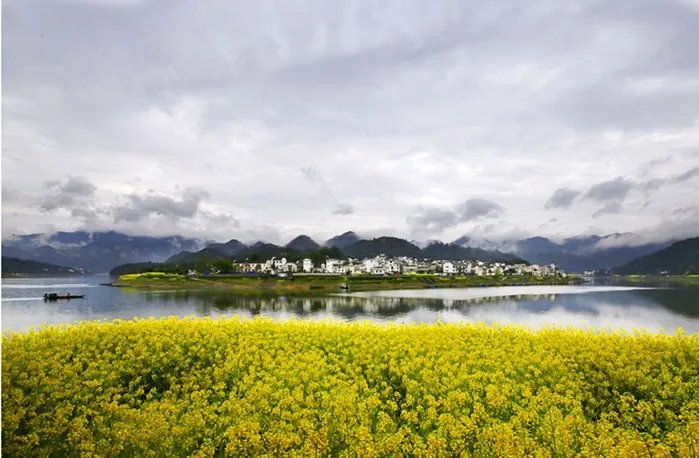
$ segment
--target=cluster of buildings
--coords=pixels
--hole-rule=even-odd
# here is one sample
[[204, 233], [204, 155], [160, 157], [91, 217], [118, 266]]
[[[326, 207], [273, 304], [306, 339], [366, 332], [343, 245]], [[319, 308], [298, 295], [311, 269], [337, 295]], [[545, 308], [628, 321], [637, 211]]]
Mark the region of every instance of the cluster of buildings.
[[394, 257], [380, 255], [372, 258], [360, 259], [327, 259], [319, 265], [314, 265], [311, 259], [307, 258], [294, 262], [290, 262], [285, 258], [273, 258], [265, 262], [255, 263], [242, 262], [233, 264], [234, 270], [241, 273], [278, 275], [283, 276], [295, 273], [347, 275], [387, 275], [421, 273], [448, 275], [473, 275], [477, 276], [514, 275], [530, 274], [536, 276], [565, 276], [565, 273], [554, 264], [543, 265], [513, 264], [498, 262], [435, 260], [418, 259], [404, 256]]

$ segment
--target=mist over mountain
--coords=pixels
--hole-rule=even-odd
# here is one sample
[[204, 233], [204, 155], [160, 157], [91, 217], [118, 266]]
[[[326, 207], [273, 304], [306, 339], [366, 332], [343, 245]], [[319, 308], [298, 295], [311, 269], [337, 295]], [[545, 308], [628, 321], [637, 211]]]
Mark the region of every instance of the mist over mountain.
[[298, 235], [283, 246], [263, 241], [248, 245], [235, 238], [223, 243], [215, 242], [204, 245], [201, 241], [178, 236], [162, 237], [136, 236], [113, 232], [94, 232], [77, 231], [21, 235], [3, 241], [2, 247], [4, 255], [54, 264], [80, 267], [95, 272], [105, 272], [119, 265], [144, 262], [192, 263], [200, 260], [235, 259], [261, 260], [276, 256], [296, 257], [318, 251], [322, 246], [339, 248], [344, 256], [358, 258], [371, 257], [381, 254], [436, 259], [476, 259], [486, 261], [515, 261], [520, 259], [539, 264], [555, 263], [571, 273], [621, 266], [636, 258], [655, 252], [670, 245], [671, 241], [660, 243], [642, 243], [634, 233], [572, 237], [559, 242], [540, 236], [521, 239], [494, 241], [463, 236], [450, 243], [432, 240], [420, 245], [401, 238], [386, 236], [363, 240], [355, 232], [349, 231], [333, 237], [320, 244], [307, 235]]
[[63, 266], [75, 266], [97, 273], [106, 272], [117, 265], [128, 263], [151, 261], [163, 261], [175, 254], [185, 250], [192, 251], [198, 250], [203, 245], [200, 241], [179, 236], [162, 237], [134, 236], [111, 231], [90, 233], [79, 231], [77, 232], [58, 232], [54, 234], [35, 234], [19, 236], [3, 241], [2, 246], [3, 255], [27, 260], [31, 260]]
[[463, 246], [476, 246], [492, 250], [499, 250], [513, 253], [533, 263], [542, 264], [555, 263], [570, 272], [581, 272], [588, 270], [609, 269], [626, 263], [636, 258], [653, 252], [668, 246], [672, 241], [657, 243], [639, 243], [639, 235], [626, 233], [622, 234], [616, 233], [603, 236], [596, 235], [572, 237], [566, 239], [559, 243], [545, 237], [539, 236], [516, 240], [507, 240], [496, 242], [485, 240], [475, 240], [465, 236], [458, 239], [452, 243]]
[[423, 256], [432, 259], [467, 260], [478, 260], [488, 262], [523, 262], [524, 260], [514, 254], [505, 253], [495, 250], [491, 251], [480, 248], [464, 247], [453, 243], [447, 244], [440, 242], [434, 241], [422, 249]]

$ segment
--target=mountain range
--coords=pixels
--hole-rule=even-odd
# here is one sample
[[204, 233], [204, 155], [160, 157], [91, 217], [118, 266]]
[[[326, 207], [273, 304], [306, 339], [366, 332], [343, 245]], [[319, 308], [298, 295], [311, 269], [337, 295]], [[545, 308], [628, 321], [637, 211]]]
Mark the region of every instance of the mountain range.
[[[235, 239], [223, 244], [213, 243], [196, 252], [181, 252], [164, 261], [169, 264], [195, 264], [202, 261], [206, 262], [230, 258], [241, 260], [259, 261], [274, 257], [284, 256], [293, 259], [311, 255], [321, 250], [334, 250], [336, 256], [359, 258], [374, 257], [381, 254], [389, 256], [407, 256], [415, 258], [465, 260], [479, 260], [493, 262], [516, 262], [524, 261], [515, 255], [476, 248], [465, 248], [458, 245], [433, 242], [423, 249], [411, 242], [400, 238], [384, 236], [371, 239], [361, 239], [351, 231], [326, 241], [321, 245], [306, 235], [300, 235], [283, 246], [260, 242], [247, 247]], [[224, 252], [223, 247], [235, 246], [237, 250]]]
[[436, 259], [476, 259], [493, 262], [523, 259], [533, 263], [555, 263], [570, 272], [613, 268], [624, 265], [637, 258], [668, 247], [673, 241], [661, 243], [641, 243], [634, 234], [597, 235], [571, 238], [558, 242], [542, 237], [500, 241], [479, 240], [467, 237], [462, 237], [450, 243], [432, 241], [422, 248], [415, 243], [400, 238], [387, 236], [365, 239], [350, 230], [320, 243], [305, 235], [299, 235], [283, 246], [261, 241], [249, 245], [235, 239], [222, 243], [216, 242], [206, 243], [199, 240], [177, 236], [163, 237], [136, 236], [113, 232], [89, 232], [80, 231], [23, 235], [2, 241], [3, 255], [55, 264], [79, 267], [95, 272], [106, 272], [116, 266], [128, 263], [152, 262], [189, 263], [197, 260], [238, 259], [263, 260], [272, 256], [296, 257], [323, 249], [337, 248], [347, 257], [367, 257], [381, 254]]
[[688, 273], [693, 274], [699, 274], [699, 237], [695, 237], [677, 242], [668, 247], [648, 255], [640, 257], [624, 265], [614, 269], [615, 273], [624, 274], [649, 274], [654, 275], [666, 273], [680, 275]]
[[127, 263], [164, 260], [176, 253], [186, 250], [194, 251], [200, 249], [203, 244], [198, 240], [176, 236], [165, 237], [135, 236], [114, 232], [57, 232], [53, 234], [33, 234], [16, 236], [2, 241], [2, 253], [6, 256], [64, 266], [74, 266], [96, 272], [106, 272], [117, 265]]
[[587, 270], [611, 269], [629, 262], [634, 259], [649, 254], [667, 247], [672, 241], [660, 243], [640, 243], [638, 235], [626, 233], [617, 233], [604, 236], [593, 235], [568, 238], [559, 243], [544, 237], [534, 237], [517, 240], [508, 240], [496, 242], [485, 240], [475, 240], [465, 236], [452, 242], [461, 246], [479, 247], [490, 250], [497, 250], [509, 252], [519, 256], [533, 263], [541, 264], [554, 263], [564, 268], [566, 271], [580, 273]]

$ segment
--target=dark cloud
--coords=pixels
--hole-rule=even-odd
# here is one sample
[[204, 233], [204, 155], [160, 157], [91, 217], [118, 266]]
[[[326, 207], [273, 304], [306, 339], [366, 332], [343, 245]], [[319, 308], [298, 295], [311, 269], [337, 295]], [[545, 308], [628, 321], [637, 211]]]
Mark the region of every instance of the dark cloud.
[[191, 218], [195, 216], [199, 210], [199, 206], [203, 199], [209, 196], [208, 192], [197, 188], [188, 188], [183, 193], [179, 200], [168, 196], [152, 194], [147, 194], [143, 196], [132, 194], [128, 196], [129, 202], [125, 205], [114, 207], [112, 211], [115, 222], [134, 222], [142, 220], [154, 215], [162, 216], [176, 220], [182, 218]]
[[457, 205], [452, 209], [445, 209], [429, 206], [422, 206], [417, 208], [414, 213], [405, 218], [411, 233], [417, 236], [421, 235], [438, 234], [448, 228], [456, 226], [460, 223], [498, 217], [505, 210], [495, 202], [480, 198], [472, 198]]
[[66, 193], [77, 196], [89, 196], [93, 194], [97, 188], [91, 183], [85, 179], [80, 177], [69, 177], [64, 184], [60, 186], [61, 192]]
[[573, 202], [582, 192], [572, 189], [568, 188], [558, 188], [553, 194], [546, 203], [545, 206], [546, 209], [562, 208], [566, 208], [570, 207]]
[[622, 209], [622, 205], [628, 194], [637, 184], [622, 177], [617, 178], [599, 183], [594, 185], [585, 193], [584, 197], [591, 200], [602, 204], [602, 207], [593, 213], [592, 217], [595, 218], [607, 214], [618, 214]]
[[[699, 177], [699, 167], [693, 167], [686, 171], [678, 174], [660, 178], [654, 178], [642, 181], [634, 181], [620, 176], [613, 179], [594, 184], [583, 194], [577, 190], [569, 188], [561, 188], [555, 191], [545, 205], [545, 209], [560, 208], [568, 208], [581, 194], [583, 198], [603, 205], [592, 214], [594, 218], [608, 214], [617, 214], [623, 211], [623, 204], [631, 192], [638, 191], [644, 192], [647, 198], [651, 191], [655, 191], [664, 186], [678, 184]], [[668, 157], [644, 164], [643, 171], [650, 165], [659, 165], [669, 162]], [[652, 200], [647, 200], [642, 205], [643, 210], [652, 204]]]
[[45, 183], [50, 193], [45, 196], [40, 205], [41, 209], [48, 212], [60, 209], [71, 209], [76, 205], [81, 204], [85, 204], [87, 199], [91, 198], [94, 194], [97, 188], [85, 178], [72, 176], [63, 181], [56, 180]]
[[645, 191], [653, 190], [665, 185], [672, 184], [679, 184], [683, 182], [694, 178], [699, 177], [699, 167], [694, 167], [684, 172], [676, 175], [663, 178], [652, 179], [644, 182], [639, 183], [639, 187]]
[[417, 207], [414, 214], [408, 216], [406, 220], [412, 234], [434, 234], [442, 232], [446, 228], [454, 226], [458, 223], [458, 216], [456, 212], [452, 210], [446, 210], [435, 207]]
[[354, 213], [354, 208], [352, 205], [345, 203], [339, 203], [333, 212], [334, 215], [349, 215]]
[[584, 197], [601, 203], [612, 202], [619, 202], [624, 200], [628, 194], [634, 187], [634, 183], [622, 177], [617, 177], [617, 178], [599, 183], [592, 186], [586, 193]]
[[607, 203], [592, 214], [592, 217], [595, 218], [608, 214], [619, 214], [622, 210], [622, 203], [619, 201], [612, 201]]
[[495, 218], [501, 215], [504, 210], [500, 205], [492, 201], [480, 198], [473, 198], [463, 202], [455, 207], [456, 212], [458, 216], [459, 221], [464, 222], [484, 218]]

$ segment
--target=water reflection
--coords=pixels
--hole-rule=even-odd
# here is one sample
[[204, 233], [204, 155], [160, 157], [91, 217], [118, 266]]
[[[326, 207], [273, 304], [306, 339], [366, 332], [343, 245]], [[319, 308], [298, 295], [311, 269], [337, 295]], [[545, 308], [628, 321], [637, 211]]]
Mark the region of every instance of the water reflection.
[[699, 289], [645, 289], [579, 286], [482, 288], [377, 292], [323, 297], [239, 297], [227, 291], [152, 291], [144, 292], [99, 286], [96, 279], [88, 284], [68, 280], [56, 282], [72, 292], [87, 294], [84, 300], [44, 303], [40, 296], [50, 287], [50, 283], [26, 280], [3, 282], [2, 307], [3, 330], [24, 330], [40, 324], [63, 323], [84, 320], [195, 315], [214, 317], [236, 315], [246, 318], [261, 316], [281, 320], [293, 318], [310, 319], [361, 320], [426, 323], [445, 322], [478, 322], [526, 325], [531, 327], [556, 326], [638, 329], [672, 332], [680, 326], [690, 333], [699, 332]]

